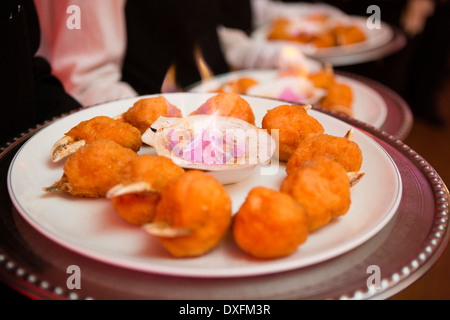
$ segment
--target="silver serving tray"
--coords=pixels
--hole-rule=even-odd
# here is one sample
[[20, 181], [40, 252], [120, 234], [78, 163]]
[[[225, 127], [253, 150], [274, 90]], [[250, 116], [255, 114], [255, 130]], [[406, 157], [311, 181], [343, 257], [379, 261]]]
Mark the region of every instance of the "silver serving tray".
[[[28, 131], [0, 150], [0, 174], [3, 182], [0, 187], [0, 280], [26, 296], [37, 299], [130, 299], [187, 300], [292, 299], [386, 299], [398, 293], [413, 283], [434, 265], [444, 250], [449, 240], [448, 223], [449, 192], [439, 175], [425, 159], [400, 140], [397, 135], [383, 129], [377, 129], [351, 118], [319, 109], [319, 111], [330, 114], [359, 128], [374, 138], [392, 157], [400, 171], [404, 190], [400, 206], [394, 217], [385, 228], [364, 244], [341, 256], [315, 265], [287, 272], [243, 278], [207, 279], [172, 277], [130, 270], [99, 262], [65, 249], [42, 235], [26, 222], [15, 209], [9, 198], [6, 183], [8, 167], [13, 157], [25, 141], [50, 122]], [[66, 284], [68, 276], [67, 267], [74, 264], [81, 268], [82, 289], [69, 290]], [[380, 288], [368, 287], [367, 282], [370, 276], [370, 266], [377, 266], [381, 273]], [[388, 91], [384, 91], [384, 97], [391, 106], [398, 102], [395, 95]]]

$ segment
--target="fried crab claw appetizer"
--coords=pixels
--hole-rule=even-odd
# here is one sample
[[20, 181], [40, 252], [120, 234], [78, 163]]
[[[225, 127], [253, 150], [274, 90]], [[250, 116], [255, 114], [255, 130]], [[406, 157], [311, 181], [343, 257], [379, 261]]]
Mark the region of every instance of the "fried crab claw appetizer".
[[263, 187], [256, 187], [250, 191], [245, 201], [233, 219], [232, 230], [234, 239], [237, 245], [244, 251], [257, 258], [267, 259], [278, 258], [292, 254], [297, 248], [307, 240], [309, 228], [308, 216], [306, 210], [291, 197], [289, 195]]
[[113, 207], [124, 220], [135, 225], [142, 225], [152, 221], [156, 211], [156, 206], [160, 199], [160, 193], [163, 188], [168, 182], [184, 173], [184, 169], [176, 165], [168, 158], [160, 156], [146, 155], [142, 155], [133, 159], [123, 168], [121, 182], [108, 191], [106, 196], [112, 200]]
[[[360, 171], [363, 160], [362, 152], [357, 143], [353, 141], [353, 129], [350, 129], [344, 137], [338, 137], [326, 134], [323, 134], [307, 138], [301, 142], [287, 163], [286, 170], [288, 174], [303, 163], [316, 157], [323, 156], [331, 158], [341, 164], [348, 173], [351, 173], [355, 178], [364, 174]], [[354, 184], [358, 181], [353, 181], [352, 184]]]
[[327, 94], [320, 103], [320, 106], [328, 110], [334, 111], [336, 112], [345, 114], [349, 116], [353, 116], [352, 101], [353, 103], [353, 92], [350, 86], [343, 83], [333, 82], [327, 89]]
[[53, 146], [51, 152], [51, 158], [52, 162], [57, 162], [65, 158], [75, 152], [84, 145], [95, 141], [104, 139], [111, 140], [126, 148], [129, 148], [136, 152], [142, 147], [141, 133], [136, 128], [129, 124], [104, 116], [98, 116], [80, 123], [65, 134], [65, 136], [56, 142]]
[[280, 160], [284, 161], [288, 161], [291, 156], [297, 148], [300, 142], [309, 137], [316, 135], [323, 134], [324, 130], [323, 126], [314, 118], [306, 113], [310, 108], [297, 105], [282, 105], [270, 110], [269, 110], [262, 120], [262, 128], [268, 130], [278, 143], [278, 151], [277, 153]]
[[356, 43], [361, 42], [366, 40], [366, 36], [362, 29], [355, 25], [347, 25], [341, 24], [336, 26], [331, 30], [336, 40], [337, 46], [342, 46]]
[[182, 117], [182, 112], [175, 106], [170, 103], [165, 97], [161, 96], [145, 98], [139, 100], [130, 108], [125, 113], [118, 117], [118, 119], [122, 119], [127, 122], [139, 129], [142, 134], [150, 127], [150, 125], [154, 122], [161, 116], [166, 117]]
[[291, 196], [306, 209], [309, 217], [309, 230], [312, 231], [325, 225], [332, 219], [346, 214], [350, 208], [351, 202], [351, 197], [350, 180], [344, 167], [332, 159], [325, 157], [317, 157], [312, 160], [305, 162], [287, 175], [285, 179], [282, 183], [280, 191]]
[[241, 77], [243, 78], [239, 78], [232, 80], [231, 80], [220, 86], [216, 91], [216, 92], [221, 93], [233, 92], [239, 94], [247, 94], [248, 90], [252, 87], [258, 84], [258, 81], [252, 78], [248, 77]]
[[350, 86], [346, 84], [337, 82], [333, 68], [331, 65], [327, 64], [322, 70], [309, 76], [309, 78], [313, 83], [315, 87], [325, 89], [326, 93], [323, 98], [319, 103], [322, 108], [351, 116], [353, 116], [353, 109], [352, 105], [353, 101], [353, 92]]
[[233, 92], [224, 92], [218, 94], [214, 96], [209, 99], [196, 110], [190, 114], [193, 115], [214, 115], [237, 118], [247, 122], [255, 126], [255, 117], [253, 112], [248, 102], [244, 99], [238, 94]]
[[335, 76], [334, 71], [332, 65], [328, 64], [325, 64], [323, 69], [317, 72], [313, 73], [308, 76], [309, 80], [313, 83], [316, 88], [326, 89], [331, 85], [332, 85], [335, 80]]
[[286, 40], [295, 41], [295, 36], [294, 36], [288, 31], [291, 23], [290, 22], [287, 18], [277, 18], [273, 22], [272, 21], [271, 28], [268, 33], [267, 39], [270, 40], [278, 40], [282, 39]]
[[231, 224], [232, 214], [231, 199], [222, 185], [214, 178], [198, 170], [191, 170], [169, 182], [161, 192], [161, 199], [157, 205], [156, 214], [152, 223], [143, 226], [145, 231], [156, 236], [169, 253], [176, 257], [186, 257], [199, 256], [208, 252], [218, 245], [221, 240], [226, 234]]
[[233, 183], [245, 178], [260, 164], [265, 164], [269, 163], [276, 149], [276, 143], [267, 131], [252, 125], [245, 121], [231, 117], [204, 115], [192, 115], [181, 119], [160, 117], [142, 136], [143, 142], [155, 148], [157, 154], [170, 158], [178, 165], [186, 169], [193, 169], [202, 170], [214, 176], [224, 184]]
[[133, 150], [126, 148], [111, 140], [99, 140], [83, 146], [66, 161], [64, 165], [64, 172], [62, 178], [51, 186], [43, 189], [48, 192], [63, 192], [78, 197], [86, 197], [93, 198], [104, 197], [109, 190], [120, 182], [122, 169], [126, 165], [133, 159], [138, 156]]

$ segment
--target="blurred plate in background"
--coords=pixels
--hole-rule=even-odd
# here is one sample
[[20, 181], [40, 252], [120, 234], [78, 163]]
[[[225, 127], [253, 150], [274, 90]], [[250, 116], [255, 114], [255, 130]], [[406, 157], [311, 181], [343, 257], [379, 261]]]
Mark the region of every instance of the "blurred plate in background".
[[[350, 86], [353, 92], [353, 106], [354, 118], [369, 124], [377, 128], [381, 128], [385, 121], [388, 113], [386, 104], [383, 98], [373, 89], [361, 82], [345, 76], [338, 75], [337, 80]], [[203, 81], [190, 87], [188, 91], [193, 92], [203, 93], [215, 91], [221, 86], [233, 80], [241, 78], [252, 78], [261, 83], [265, 83], [269, 86], [273, 84], [278, 78], [278, 70], [241, 70], [220, 75]], [[268, 98], [278, 98], [272, 97], [268, 94], [260, 96]]]

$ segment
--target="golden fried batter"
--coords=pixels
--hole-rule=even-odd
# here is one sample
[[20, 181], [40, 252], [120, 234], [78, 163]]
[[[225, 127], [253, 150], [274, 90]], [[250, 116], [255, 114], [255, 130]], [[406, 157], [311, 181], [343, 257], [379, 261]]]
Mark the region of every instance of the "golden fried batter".
[[73, 128], [64, 135], [69, 136], [75, 140], [83, 140], [88, 144], [94, 141], [105, 139], [111, 140], [127, 148], [129, 148], [137, 152], [142, 147], [141, 133], [133, 125], [104, 116], [99, 116], [82, 122]]
[[353, 92], [350, 86], [342, 83], [333, 82], [332, 84], [328, 86], [327, 90], [327, 94], [321, 102], [320, 106], [326, 109], [333, 110], [337, 106], [348, 108], [351, 113], [353, 98]]
[[308, 236], [309, 229], [308, 216], [305, 209], [300, 205], [289, 195], [263, 187], [256, 187], [250, 191], [244, 203], [234, 217], [232, 229], [234, 240], [241, 249], [255, 257], [268, 259], [286, 256], [291, 254], [296, 250], [298, 246], [305, 242]]
[[233, 92], [239, 94], [245, 94], [247, 93], [248, 89], [257, 84], [258, 84], [258, 81], [252, 78], [247, 77], [243, 77], [228, 82], [221, 86], [220, 87], [217, 91], [218, 92]]
[[141, 133], [144, 133], [158, 118], [162, 116], [167, 117], [182, 117], [181, 111], [175, 106], [170, 103], [166, 98], [162, 96], [146, 98], [138, 100], [128, 111], [123, 115], [125, 121], [131, 124], [140, 130]]
[[50, 187], [45, 189], [48, 191], [62, 191], [78, 197], [104, 197], [109, 189], [120, 182], [122, 169], [126, 165], [133, 159], [138, 156], [135, 152], [128, 148], [125, 148], [113, 141], [109, 140], [99, 140], [86, 145], [82, 147], [67, 160], [64, 166], [64, 173], [62, 179]]
[[147, 183], [150, 190], [137, 191], [113, 197], [112, 202], [114, 208], [124, 220], [132, 224], [141, 225], [151, 222], [156, 212], [156, 207], [160, 198], [160, 193], [163, 188], [168, 182], [184, 173], [184, 169], [176, 165], [171, 159], [162, 156], [142, 155], [130, 161], [123, 169], [121, 180], [121, 188], [125, 189], [130, 185], [137, 182], [143, 182]]
[[255, 125], [255, 117], [253, 112], [248, 102], [242, 98], [239, 94], [232, 92], [222, 92], [212, 97], [191, 114], [191, 115], [208, 114], [213, 114], [221, 116], [232, 117], [240, 119]]
[[305, 19], [319, 26], [322, 26], [322, 30], [312, 33], [309, 31], [298, 30], [296, 31], [291, 28], [295, 25], [295, 21], [291, 21], [286, 18], [278, 18], [273, 21], [267, 35], [267, 40], [278, 40], [293, 41], [305, 44], [313, 44], [318, 48], [325, 48], [348, 45], [364, 41], [366, 40], [366, 35], [360, 27], [356, 25], [338, 25], [333, 27], [329, 24], [330, 16], [320, 15], [322, 16], [310, 16]]
[[[298, 146], [301, 141], [311, 136], [322, 134], [324, 130], [323, 126], [314, 118], [306, 113], [308, 112], [301, 106], [295, 105], [283, 105], [268, 111], [264, 117], [262, 123], [262, 128], [267, 129], [272, 136], [276, 139], [278, 138], [279, 155], [279, 159], [283, 161], [288, 161], [291, 156]], [[279, 135], [277, 136], [275, 129], [279, 129]]]
[[318, 48], [327, 48], [335, 46], [336, 44], [335, 38], [332, 33], [327, 32], [323, 32], [314, 36], [310, 42], [316, 46]]
[[362, 152], [357, 143], [344, 137], [338, 137], [326, 134], [322, 134], [316, 136], [310, 137], [302, 141], [287, 163], [286, 170], [288, 174], [303, 163], [317, 157], [324, 156], [331, 158], [341, 164], [347, 172], [356, 172], [360, 170], [362, 165], [363, 159]]
[[334, 27], [331, 31], [331, 32], [336, 40], [336, 45], [340, 46], [358, 43], [366, 40], [366, 36], [364, 32], [358, 27], [354, 25], [346, 26], [342, 25]]
[[175, 164], [171, 159], [163, 156], [146, 155], [142, 155], [132, 160], [123, 170], [123, 174], [122, 183], [131, 183], [141, 181], [145, 181], [151, 185], [153, 191], [160, 192], [167, 183], [174, 178], [179, 176], [184, 173], [184, 169]]
[[335, 79], [334, 71], [331, 67], [327, 67], [325, 68], [312, 74], [308, 77], [312, 82], [316, 88], [326, 89], [331, 85], [334, 83]]
[[159, 223], [166, 224], [173, 228], [188, 230], [189, 234], [175, 237], [158, 237], [162, 244], [173, 256], [178, 257], [199, 256], [209, 251], [217, 245], [229, 229], [231, 222], [231, 200], [228, 194], [222, 185], [214, 178], [200, 171], [194, 170], [187, 172], [168, 183], [161, 193], [161, 199], [158, 204], [154, 222]]
[[353, 92], [350, 86], [343, 83], [337, 82], [334, 72], [331, 66], [327, 66], [322, 70], [310, 75], [309, 78], [313, 83], [315, 87], [325, 89], [326, 91], [326, 95], [321, 101], [319, 105], [325, 109], [345, 114], [351, 116], [353, 115]]
[[290, 172], [283, 182], [280, 191], [290, 195], [305, 208], [308, 214], [310, 223], [309, 230], [312, 231], [327, 224], [330, 220], [336, 217], [341, 216], [347, 213], [351, 205], [350, 182], [345, 169], [337, 162], [326, 157], [317, 157], [310, 161], [304, 163]]
[[156, 211], [156, 207], [160, 199], [160, 193], [156, 192], [150, 192], [148, 193], [134, 193], [126, 194], [112, 198], [112, 203], [115, 210], [119, 215], [122, 218], [129, 223], [135, 225], [142, 225], [153, 221]]
[[289, 32], [289, 27], [291, 23], [288, 19], [282, 18], [278, 18], [273, 21], [270, 29], [267, 36], [268, 40], [294, 40], [295, 38]]

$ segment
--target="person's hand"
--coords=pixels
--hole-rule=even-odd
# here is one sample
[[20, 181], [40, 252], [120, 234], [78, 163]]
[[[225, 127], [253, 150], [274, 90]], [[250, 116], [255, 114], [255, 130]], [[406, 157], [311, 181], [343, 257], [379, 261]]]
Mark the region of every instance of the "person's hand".
[[276, 68], [280, 54], [284, 46], [281, 44], [258, 40], [250, 38], [243, 32], [239, 30], [221, 27], [218, 31], [224, 53], [228, 64], [234, 69], [244, 69], [259, 68], [263, 69]]
[[401, 20], [401, 24], [405, 32], [412, 37], [413, 37], [419, 34], [424, 30], [428, 17], [432, 15], [434, 12], [435, 5], [433, 0], [410, 0], [402, 16]]

